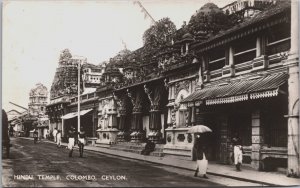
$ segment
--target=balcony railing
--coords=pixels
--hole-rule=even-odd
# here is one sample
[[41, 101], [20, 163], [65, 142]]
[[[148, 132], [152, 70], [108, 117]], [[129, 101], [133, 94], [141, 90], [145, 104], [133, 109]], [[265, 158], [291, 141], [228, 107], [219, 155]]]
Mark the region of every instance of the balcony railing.
[[220, 77], [222, 77], [222, 69], [218, 69], [218, 70], [211, 71], [210, 74], [210, 78], [212, 79]]

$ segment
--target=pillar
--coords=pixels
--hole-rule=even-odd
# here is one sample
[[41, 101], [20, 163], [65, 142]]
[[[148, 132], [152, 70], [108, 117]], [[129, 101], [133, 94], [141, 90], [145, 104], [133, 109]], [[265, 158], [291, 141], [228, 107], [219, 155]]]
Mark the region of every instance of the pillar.
[[235, 75], [234, 62], [234, 50], [232, 46], [228, 46], [230, 47], [226, 50], [225, 55], [225, 64], [227, 64], [223, 67], [222, 72], [222, 77], [226, 77], [233, 76]]
[[254, 169], [259, 170], [260, 170], [261, 166], [261, 164], [260, 159], [261, 161], [261, 156], [260, 152], [263, 142], [261, 120], [261, 114], [259, 110], [255, 110], [257, 111], [252, 112], [252, 142], [251, 165]]
[[292, 0], [291, 3], [291, 47], [288, 58], [284, 63], [288, 68], [289, 75], [288, 84], [288, 113], [287, 117], [288, 125], [288, 164], [287, 175], [293, 177], [300, 177], [299, 166], [300, 162], [299, 161], [299, 52], [298, 54], [299, 48], [299, 33], [298, 35], [299, 29], [299, 4], [298, 0]]
[[66, 136], [65, 135], [64, 126], [64, 121], [66, 120], [62, 119], [62, 130], [61, 128], [62, 133], [62, 137]]
[[258, 70], [267, 68], [268, 66], [268, 62], [267, 57], [265, 53], [266, 45], [266, 37], [264, 36], [258, 36], [256, 39], [256, 56], [253, 61], [252, 66], [254, 70]]
[[234, 65], [234, 50], [232, 46], [230, 46], [229, 49], [229, 64], [230, 66]]

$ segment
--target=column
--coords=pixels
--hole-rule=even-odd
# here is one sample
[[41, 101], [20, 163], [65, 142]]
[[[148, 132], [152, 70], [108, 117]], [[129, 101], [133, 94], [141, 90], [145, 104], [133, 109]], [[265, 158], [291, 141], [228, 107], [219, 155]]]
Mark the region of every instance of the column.
[[258, 36], [256, 39], [256, 58], [254, 58], [252, 65], [253, 69], [256, 70], [260, 69], [264, 69], [268, 67], [268, 62], [266, 54], [265, 56], [266, 42], [266, 37], [264, 36]]
[[300, 162], [299, 161], [299, 53], [298, 55], [299, 47], [298, 49], [299, 43], [299, 19], [298, 21], [299, 2], [296, 0], [292, 0], [291, 3], [291, 48], [289, 54], [288, 60], [283, 64], [288, 66], [289, 75], [288, 84], [288, 113], [287, 117], [288, 125], [288, 164], [287, 175], [293, 177], [300, 177], [299, 166]]
[[260, 162], [261, 158], [260, 153], [261, 147], [263, 143], [261, 122], [260, 117], [261, 119], [261, 115], [259, 110], [255, 110], [257, 111], [252, 112], [252, 152], [251, 157], [252, 161], [251, 162], [251, 166], [257, 170], [259, 170], [261, 166], [260, 167]]
[[64, 126], [64, 121], [66, 120], [62, 119], [62, 130], [61, 128], [62, 133], [62, 137], [66, 136], [65, 135]]
[[234, 65], [234, 50], [232, 46], [230, 46], [229, 49], [229, 64], [230, 66]]
[[229, 46], [227, 50], [225, 52], [225, 64], [227, 64], [223, 67], [222, 72], [222, 77], [226, 77], [233, 76], [235, 75], [234, 62], [234, 48], [231, 46]]
[[202, 56], [201, 59], [201, 63], [203, 67], [203, 82], [209, 82], [210, 80], [210, 73], [208, 69], [209, 69], [208, 66], [208, 60], [207, 56]]

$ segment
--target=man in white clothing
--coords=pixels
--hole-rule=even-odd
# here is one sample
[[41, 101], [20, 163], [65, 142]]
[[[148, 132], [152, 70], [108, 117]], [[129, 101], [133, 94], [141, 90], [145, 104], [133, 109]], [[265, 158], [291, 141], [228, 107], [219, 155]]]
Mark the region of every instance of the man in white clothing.
[[57, 130], [56, 127], [53, 131], [54, 142], [56, 143], [57, 141], [57, 137], [56, 139], [57, 134]]

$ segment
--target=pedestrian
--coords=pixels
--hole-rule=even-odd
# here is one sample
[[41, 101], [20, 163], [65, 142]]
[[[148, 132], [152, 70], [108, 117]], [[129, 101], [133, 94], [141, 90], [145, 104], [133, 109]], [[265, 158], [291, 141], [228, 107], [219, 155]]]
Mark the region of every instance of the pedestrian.
[[68, 133], [68, 138], [69, 136], [68, 141], [68, 149], [70, 150], [69, 155], [69, 157], [72, 157], [73, 150], [74, 144], [75, 146], [75, 141], [76, 133], [75, 128], [72, 126]]
[[208, 178], [206, 174], [208, 163], [206, 156], [207, 151], [207, 147], [206, 144], [207, 144], [205, 140], [205, 133], [200, 134], [196, 135], [195, 140], [194, 151], [195, 149], [196, 155], [196, 160], [197, 158], [196, 165], [196, 170], [194, 176], [195, 177], [199, 176], [198, 175], [198, 173], [204, 178]]
[[9, 134], [12, 138], [14, 131], [13, 126], [11, 124], [9, 130]]
[[84, 129], [83, 131], [83, 127], [80, 127], [80, 131], [78, 135], [78, 142], [80, 157], [83, 157], [83, 152], [84, 148], [85, 140], [86, 135]]
[[58, 130], [56, 137], [57, 137], [57, 146], [58, 148], [61, 147], [61, 130]]
[[36, 129], [34, 129], [33, 134], [34, 140], [34, 144], [36, 144], [38, 140], [38, 133]]
[[56, 134], [57, 136], [57, 129], [55, 127], [53, 131], [54, 142], [56, 143], [57, 141]]
[[232, 137], [234, 159], [234, 163], [236, 167], [237, 172], [238, 171], [241, 171], [241, 167], [240, 169], [242, 163], [243, 157], [243, 149], [241, 144], [241, 140], [238, 134], [239, 133], [235, 133], [233, 139]]

